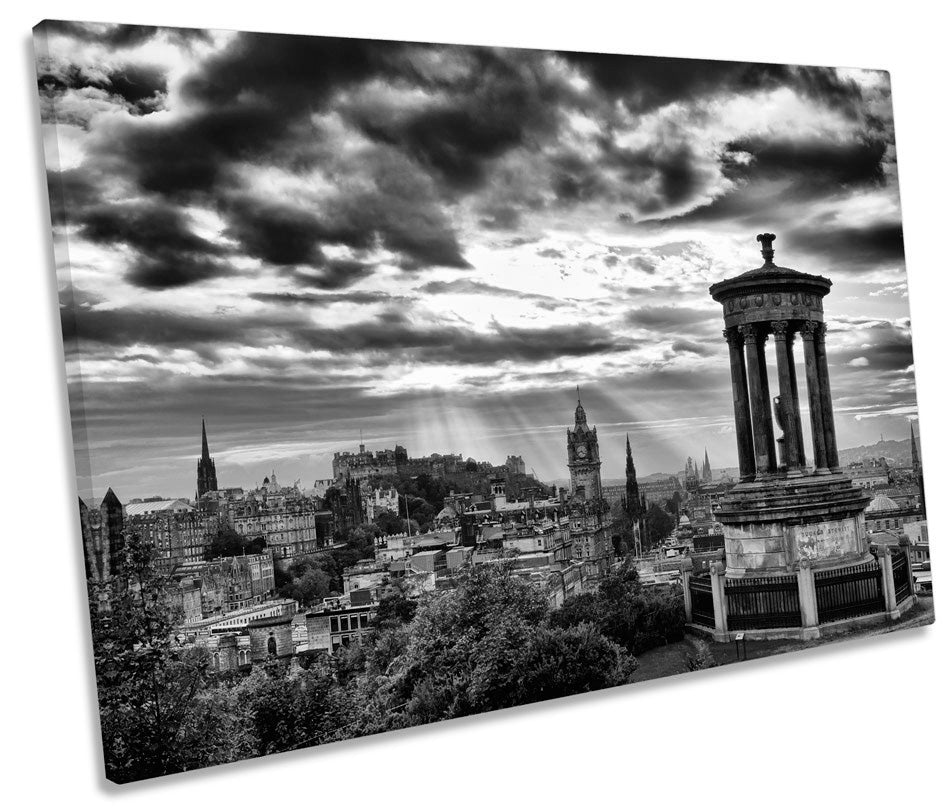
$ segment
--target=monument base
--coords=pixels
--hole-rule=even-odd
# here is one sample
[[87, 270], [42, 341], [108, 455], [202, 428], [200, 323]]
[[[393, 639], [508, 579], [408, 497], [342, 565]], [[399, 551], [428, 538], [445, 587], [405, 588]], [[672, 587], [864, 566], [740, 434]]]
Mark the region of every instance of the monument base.
[[739, 484], [724, 498], [716, 515], [724, 528], [726, 578], [737, 578], [792, 574], [801, 561], [807, 560], [816, 568], [864, 563], [868, 557], [863, 511], [868, 501], [862, 490], [843, 474], [819, 473], [789, 478], [780, 477]]

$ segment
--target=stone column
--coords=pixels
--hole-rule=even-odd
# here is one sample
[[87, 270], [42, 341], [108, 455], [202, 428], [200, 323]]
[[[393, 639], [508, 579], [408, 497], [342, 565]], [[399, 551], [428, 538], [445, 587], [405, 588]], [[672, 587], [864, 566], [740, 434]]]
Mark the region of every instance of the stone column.
[[797, 392], [795, 391], [794, 372], [791, 366], [791, 355], [788, 340], [787, 321], [772, 321], [771, 325], [775, 342], [780, 401], [780, 411], [782, 416], [787, 466], [790, 473], [797, 474], [803, 466], [802, 450], [798, 438], [796, 423]]
[[766, 445], [769, 457], [769, 470], [773, 475], [777, 470], [777, 455], [775, 439], [772, 403], [769, 391], [769, 384], [765, 344], [768, 339], [768, 334], [764, 331], [760, 333], [756, 348], [759, 372], [761, 379], [761, 390], [766, 413], [765, 427], [766, 431]]
[[820, 322], [807, 321], [802, 324], [801, 331], [803, 340], [806, 376], [813, 444], [814, 460], [816, 473], [828, 473], [820, 382], [815, 344], [815, 335]]
[[739, 329], [745, 342], [748, 385], [753, 434], [756, 471], [756, 479], [765, 479], [774, 474], [776, 468], [775, 461], [775, 446], [767, 374], [764, 361], [764, 337], [760, 336], [756, 325], [741, 325]]
[[804, 444], [799, 392], [798, 388], [794, 349], [795, 333], [792, 331], [787, 333], [787, 346], [789, 365], [790, 384], [793, 395], [793, 403], [791, 409], [794, 420], [795, 441], [798, 449], [801, 468], [804, 470], [806, 463], [805, 449]]
[[715, 626], [714, 639], [718, 642], [725, 642], [729, 640], [728, 633], [727, 608], [725, 592], [724, 564], [718, 561], [710, 563], [710, 577]]
[[817, 602], [817, 597], [814, 580], [814, 576], [810, 559], [801, 559], [797, 573], [798, 588], [802, 627], [802, 639], [806, 640], [820, 638]]
[[819, 379], [821, 399], [822, 417], [824, 432], [827, 467], [834, 471], [840, 471], [836, 439], [832, 401], [825, 343], [826, 324], [820, 323], [816, 330], [814, 342]]
[[910, 594], [912, 599], [910, 605], [913, 606], [918, 603], [917, 591], [913, 573], [913, 557], [911, 553], [911, 543], [905, 535], [899, 542], [899, 548], [898, 553], [904, 556], [906, 560], [906, 566], [907, 576], [910, 580]]
[[754, 479], [756, 466], [753, 445], [746, 370], [742, 351], [743, 339], [736, 328], [722, 331], [729, 345], [730, 361], [740, 480], [747, 481]]
[[687, 624], [692, 623], [692, 609], [690, 587], [691, 576], [693, 569], [692, 558], [687, 558], [684, 562], [682, 568], [682, 580], [684, 599], [684, 611]]
[[885, 601], [885, 609], [890, 620], [896, 620], [900, 617], [897, 610], [896, 591], [894, 579], [892, 553], [889, 546], [885, 543], [878, 546], [880, 566], [881, 564], [882, 584]]

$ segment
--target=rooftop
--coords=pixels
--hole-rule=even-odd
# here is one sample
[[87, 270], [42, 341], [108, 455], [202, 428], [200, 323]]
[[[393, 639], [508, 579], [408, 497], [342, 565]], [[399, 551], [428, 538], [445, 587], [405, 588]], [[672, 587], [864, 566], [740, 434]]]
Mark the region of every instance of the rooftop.
[[191, 512], [195, 509], [186, 502], [180, 499], [171, 499], [167, 500], [130, 503], [125, 508], [127, 516], [145, 515], [164, 512]]

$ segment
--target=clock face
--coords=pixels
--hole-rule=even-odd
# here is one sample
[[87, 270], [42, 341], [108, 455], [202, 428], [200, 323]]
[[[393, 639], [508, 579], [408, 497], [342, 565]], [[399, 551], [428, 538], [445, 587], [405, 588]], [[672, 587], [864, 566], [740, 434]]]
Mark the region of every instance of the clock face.
[[578, 457], [582, 458], [586, 458], [587, 454], [587, 450], [586, 445], [578, 445], [576, 449]]

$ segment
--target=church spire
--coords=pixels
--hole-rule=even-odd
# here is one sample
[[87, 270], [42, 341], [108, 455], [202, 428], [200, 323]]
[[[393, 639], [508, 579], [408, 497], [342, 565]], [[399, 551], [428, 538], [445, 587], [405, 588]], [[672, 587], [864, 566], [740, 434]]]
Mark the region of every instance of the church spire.
[[201, 458], [204, 462], [210, 460], [210, 455], [205, 422], [204, 416], [202, 418], [201, 426], [202, 432], [202, 449]]
[[202, 447], [201, 456], [197, 464], [197, 486], [196, 495], [199, 499], [204, 493], [217, 490], [218, 488], [214, 461], [210, 454], [204, 417], [202, 417]]
[[926, 518], [926, 503], [924, 485], [923, 471], [913, 425], [911, 421], [911, 432], [910, 436], [911, 442], [912, 468], [917, 480], [921, 510], [924, 518]]
[[911, 450], [912, 468], [916, 474], [920, 468], [920, 462], [919, 453], [915, 437], [913, 422], [910, 422], [910, 434]]
[[625, 493], [625, 500], [628, 513], [632, 518], [637, 518], [641, 512], [641, 501], [635, 466], [633, 461], [629, 435], [626, 436], [626, 461], [625, 472], [626, 476]]

